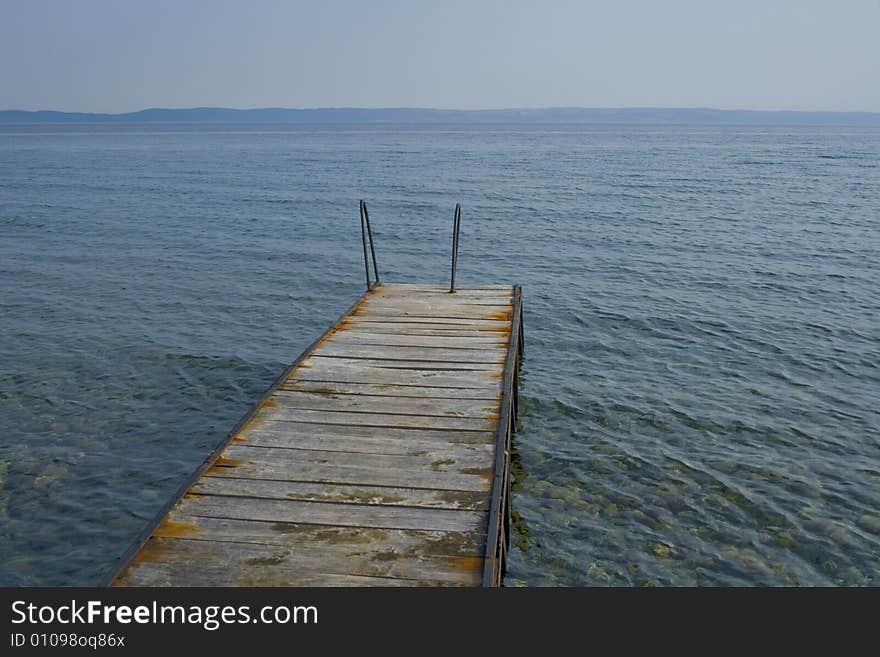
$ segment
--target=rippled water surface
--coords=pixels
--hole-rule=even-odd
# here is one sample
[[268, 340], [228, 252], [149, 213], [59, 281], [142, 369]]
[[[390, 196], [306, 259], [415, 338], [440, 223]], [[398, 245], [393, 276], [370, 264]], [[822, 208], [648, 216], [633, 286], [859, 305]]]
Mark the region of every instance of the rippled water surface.
[[578, 126], [79, 126], [0, 127], [0, 583], [16, 585], [86, 585], [102, 582], [123, 550], [271, 381], [359, 295], [364, 284], [356, 200], [370, 200], [381, 272], [387, 281], [445, 282], [454, 205], [464, 205], [459, 277], [463, 284], [519, 282], [524, 290], [526, 348], [516, 460], [514, 546], [507, 585], [880, 585], [880, 131], [873, 129]]

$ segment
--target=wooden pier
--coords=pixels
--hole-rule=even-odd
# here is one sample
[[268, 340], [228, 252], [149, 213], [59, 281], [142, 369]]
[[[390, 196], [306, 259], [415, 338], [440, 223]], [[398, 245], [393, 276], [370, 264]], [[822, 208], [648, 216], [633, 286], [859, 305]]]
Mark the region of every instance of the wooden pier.
[[447, 586], [498, 586], [502, 581], [509, 532], [510, 443], [516, 416], [518, 368], [522, 344], [520, 288], [513, 286], [464, 287], [451, 294], [446, 286], [382, 284], [373, 287], [281, 375], [227, 438], [196, 471], [124, 556], [112, 586]]

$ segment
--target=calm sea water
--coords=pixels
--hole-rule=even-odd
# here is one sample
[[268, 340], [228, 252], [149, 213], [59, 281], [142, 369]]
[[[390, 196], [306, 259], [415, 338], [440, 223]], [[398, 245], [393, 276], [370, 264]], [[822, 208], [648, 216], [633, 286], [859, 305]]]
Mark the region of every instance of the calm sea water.
[[369, 200], [384, 280], [441, 283], [447, 281], [453, 206], [463, 204], [460, 284], [519, 282], [524, 288], [526, 351], [521, 392], [522, 418], [516, 440], [515, 529], [507, 585], [879, 585], [880, 565], [880, 129], [554, 126], [0, 126], [0, 583], [10, 585], [90, 585], [106, 579], [116, 558], [278, 373], [360, 294], [363, 287], [357, 200]]

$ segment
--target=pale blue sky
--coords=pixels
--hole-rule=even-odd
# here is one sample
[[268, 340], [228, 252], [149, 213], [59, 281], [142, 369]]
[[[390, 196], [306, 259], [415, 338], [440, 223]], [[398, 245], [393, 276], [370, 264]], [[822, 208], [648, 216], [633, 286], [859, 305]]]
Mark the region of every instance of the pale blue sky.
[[149, 107], [322, 107], [326, 106], [476, 108], [571, 106], [606, 107], [637, 106], [880, 111], [880, 0], [593, 1], [367, 0], [280, 1], [108, 0], [0, 0], [0, 108], [122, 112]]

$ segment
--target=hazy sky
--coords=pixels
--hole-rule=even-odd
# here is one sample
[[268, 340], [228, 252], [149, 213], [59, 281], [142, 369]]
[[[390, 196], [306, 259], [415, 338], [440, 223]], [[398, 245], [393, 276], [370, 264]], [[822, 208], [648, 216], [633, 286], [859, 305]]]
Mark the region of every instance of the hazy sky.
[[880, 111], [880, 0], [654, 0], [549, 0], [539, 1], [423, 0], [222, 1], [168, 0], [0, 0], [0, 108], [122, 112], [149, 107], [322, 107], [326, 106], [476, 108], [570, 106], [608, 107], [631, 106]]

